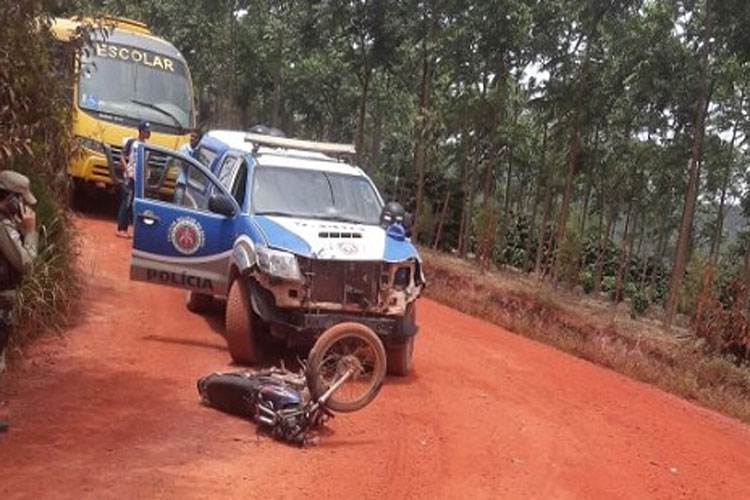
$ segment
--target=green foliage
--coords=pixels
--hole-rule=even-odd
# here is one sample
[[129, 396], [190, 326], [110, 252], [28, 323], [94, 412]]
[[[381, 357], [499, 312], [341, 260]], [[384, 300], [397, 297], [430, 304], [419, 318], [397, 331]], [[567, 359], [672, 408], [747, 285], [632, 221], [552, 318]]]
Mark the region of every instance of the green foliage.
[[708, 263], [705, 257], [700, 255], [694, 255], [688, 264], [686, 274], [684, 279], [682, 292], [679, 303], [679, 311], [687, 315], [692, 315], [695, 311], [701, 294], [703, 283], [703, 277], [707, 267]]
[[648, 309], [651, 303], [650, 289], [646, 288], [636, 288], [633, 292], [630, 298], [630, 304], [631, 316], [635, 317], [643, 315]]
[[65, 207], [67, 200], [67, 182], [64, 170], [72, 151], [70, 83], [73, 79], [62, 70], [74, 58], [75, 43], [66, 49], [52, 51], [53, 45], [48, 29], [50, 19], [46, 13], [47, 3], [36, 0], [21, 0], [5, 7], [2, 16], [4, 29], [0, 31], [0, 87], [0, 156], [0, 167], [19, 170], [29, 176], [38, 201], [37, 222], [40, 233], [39, 254], [33, 275], [26, 279], [17, 297], [16, 314], [20, 322], [20, 329], [12, 338], [13, 343], [22, 343], [29, 335], [36, 334], [46, 328], [59, 325], [74, 303], [78, 288], [74, 263], [76, 257], [73, 227]]
[[[638, 295], [634, 288], [649, 287], [651, 303], [664, 303], [688, 187], [688, 169], [697, 132], [696, 104], [701, 97], [703, 46], [709, 51], [710, 91], [703, 144], [696, 220], [689, 225], [695, 252], [706, 252], [717, 238], [731, 242], [738, 227], [719, 232], [720, 200], [743, 200], [750, 216], [750, 196], [743, 176], [745, 131], [750, 129], [746, 108], [750, 97], [750, 53], [747, 32], [750, 11], [742, 0], [698, 2], [679, 0], [637, 1], [560, 0], [541, 2], [531, 0], [398, 2], [210, 0], [75, 0], [57, 8], [58, 13], [104, 12], [140, 19], [183, 51], [193, 72], [204, 125], [245, 128], [257, 123], [271, 124], [304, 138], [356, 142], [361, 163], [389, 199], [401, 200], [412, 212], [423, 202], [418, 239], [431, 245], [447, 185], [453, 192], [442, 230], [441, 248], [479, 253], [481, 257], [530, 271], [539, 263], [542, 273], [590, 288], [600, 275], [606, 293], [623, 263], [626, 298]], [[633, 217], [631, 259], [619, 259], [627, 212]], [[694, 273], [688, 269], [681, 310], [689, 313], [695, 292]], [[736, 268], [717, 274], [718, 286], [725, 287], [740, 271]], [[713, 39], [706, 43], [706, 22], [713, 20]]]
[[613, 294], [615, 289], [615, 283], [616, 281], [614, 276], [608, 276], [603, 277], [601, 287], [601, 291], [609, 294]]
[[579, 272], [578, 278], [578, 282], [582, 289], [585, 294], [589, 294], [594, 291], [595, 286], [594, 279], [594, 275], [592, 271], [588, 269], [584, 269]]
[[567, 230], [564, 241], [560, 246], [559, 253], [557, 257], [560, 267], [560, 273], [558, 277], [562, 281], [570, 283], [575, 281], [576, 275], [579, 268], [579, 264], [583, 250], [583, 246], [580, 233], [575, 230]]

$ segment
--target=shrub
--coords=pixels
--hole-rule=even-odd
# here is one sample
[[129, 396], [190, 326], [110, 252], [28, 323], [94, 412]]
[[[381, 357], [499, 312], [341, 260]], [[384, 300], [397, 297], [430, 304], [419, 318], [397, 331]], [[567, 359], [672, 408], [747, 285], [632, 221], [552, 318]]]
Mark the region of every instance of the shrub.
[[602, 278], [601, 291], [607, 293], [614, 293], [614, 291], [616, 280], [615, 276], [605, 276]]
[[562, 242], [559, 248], [558, 262], [559, 268], [559, 280], [567, 283], [571, 283], [575, 282], [580, 261], [583, 250], [583, 245], [580, 233], [576, 228], [569, 228], [566, 232]]
[[592, 272], [587, 269], [583, 269], [579, 274], [578, 278], [578, 282], [581, 286], [585, 294], [590, 294], [594, 289], [594, 276]]
[[637, 288], [635, 292], [631, 295], [630, 310], [631, 316], [634, 317], [643, 315], [647, 310], [651, 303], [650, 292], [648, 288]]
[[23, 344], [34, 333], [59, 325], [74, 302], [78, 291], [75, 269], [75, 245], [74, 232], [66, 207], [68, 186], [65, 168], [74, 149], [71, 131], [71, 107], [73, 57], [91, 31], [85, 31], [73, 42], [54, 52], [49, 28], [51, 19], [45, 10], [46, 3], [39, 0], [19, 0], [4, 7], [5, 26], [0, 32], [0, 100], [4, 105], [0, 107], [0, 169], [14, 168], [31, 178], [33, 190], [38, 200], [37, 221], [40, 234], [39, 254], [33, 275], [26, 279], [17, 295], [16, 312], [21, 328], [10, 338], [14, 344]]
[[704, 339], [709, 350], [719, 353], [732, 356], [738, 363], [750, 361], [750, 320], [744, 306], [746, 294], [746, 288], [740, 280], [736, 280], [733, 284], [729, 286], [726, 295], [727, 303], [724, 303], [715, 296], [711, 296], [704, 307], [701, 317], [696, 319], [696, 334]]

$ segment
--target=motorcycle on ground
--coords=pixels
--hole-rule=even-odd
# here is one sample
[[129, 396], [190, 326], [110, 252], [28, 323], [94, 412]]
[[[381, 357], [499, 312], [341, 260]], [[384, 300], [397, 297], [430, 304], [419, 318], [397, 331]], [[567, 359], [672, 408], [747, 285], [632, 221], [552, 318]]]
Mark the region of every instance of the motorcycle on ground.
[[386, 354], [382, 342], [370, 328], [358, 323], [349, 322], [336, 325], [324, 332], [315, 343], [304, 366], [296, 373], [281, 366], [259, 370], [214, 373], [201, 378], [197, 385], [203, 403], [220, 411], [253, 419], [260, 429], [278, 439], [302, 446], [311, 442], [310, 433], [320, 427], [337, 412], [352, 412], [363, 408], [375, 398], [381, 388], [386, 372]]

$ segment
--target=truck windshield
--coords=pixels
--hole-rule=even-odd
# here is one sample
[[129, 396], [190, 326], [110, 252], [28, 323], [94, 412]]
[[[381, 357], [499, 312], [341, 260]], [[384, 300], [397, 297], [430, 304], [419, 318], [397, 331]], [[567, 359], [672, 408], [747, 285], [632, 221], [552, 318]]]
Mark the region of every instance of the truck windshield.
[[146, 120], [179, 129], [192, 127], [192, 102], [190, 85], [185, 64], [177, 59], [134, 47], [109, 43], [95, 43], [90, 53], [82, 57], [79, 84], [79, 106], [84, 109], [140, 120]]
[[365, 177], [320, 171], [268, 166], [258, 166], [255, 170], [252, 193], [252, 206], [257, 215], [274, 215], [320, 219], [374, 225], [379, 224], [381, 203], [372, 184]]

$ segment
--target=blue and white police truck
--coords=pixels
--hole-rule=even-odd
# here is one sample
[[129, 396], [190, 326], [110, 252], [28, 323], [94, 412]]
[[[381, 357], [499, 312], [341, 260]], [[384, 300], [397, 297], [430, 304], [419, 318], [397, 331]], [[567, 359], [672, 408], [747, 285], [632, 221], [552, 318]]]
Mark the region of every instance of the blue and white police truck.
[[[225, 336], [233, 361], [252, 365], [258, 362], [264, 337], [272, 337], [291, 346], [310, 346], [320, 334], [336, 324], [356, 322], [371, 329], [384, 344], [389, 374], [404, 375], [410, 373], [416, 333], [415, 303], [425, 285], [421, 258], [408, 236], [410, 218], [397, 203], [385, 203], [373, 182], [361, 169], [353, 165], [354, 146], [231, 131], [213, 131], [206, 134], [191, 158], [148, 143], [138, 145], [134, 206], [134, 233], [130, 279], [187, 289], [187, 307], [194, 312], [203, 312], [214, 299], [226, 299]], [[162, 160], [165, 154], [174, 168], [182, 170], [183, 189], [176, 190], [175, 199], [165, 199], [152, 189], [143, 189], [151, 155]]]

